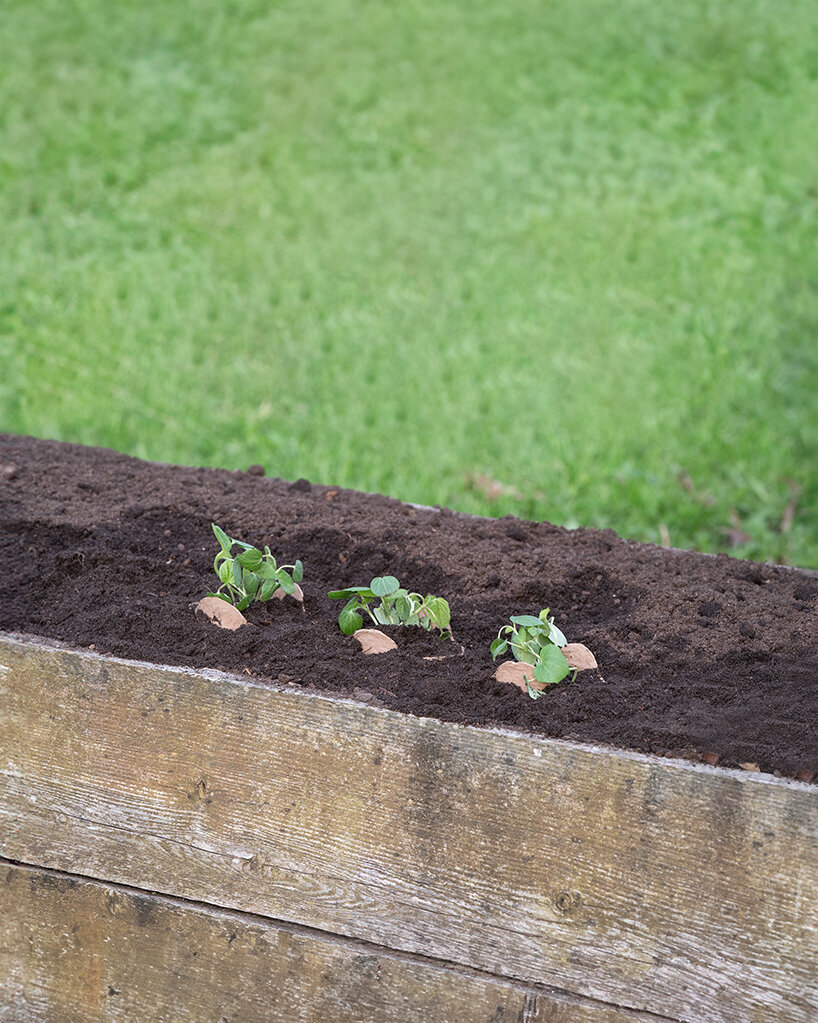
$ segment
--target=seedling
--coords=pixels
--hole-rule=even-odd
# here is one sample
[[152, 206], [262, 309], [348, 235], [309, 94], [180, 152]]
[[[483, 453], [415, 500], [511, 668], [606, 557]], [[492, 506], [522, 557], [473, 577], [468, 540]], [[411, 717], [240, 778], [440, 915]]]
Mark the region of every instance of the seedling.
[[[505, 653], [509, 648], [517, 661], [532, 665], [533, 680], [545, 685], [552, 685], [560, 682], [569, 674], [570, 668], [567, 660], [560, 648], [566, 645], [567, 639], [549, 616], [550, 608], [545, 608], [538, 617], [531, 615], [517, 615], [509, 617], [512, 624], [501, 627], [490, 648], [493, 660]], [[525, 678], [528, 693], [534, 700], [542, 696], [542, 691], [531, 688], [531, 679]], [[576, 677], [576, 668], [570, 680]]]
[[[303, 579], [303, 566], [299, 559], [292, 565], [278, 566], [268, 546], [264, 547], [263, 553], [252, 545], [231, 538], [213, 522], [212, 527], [221, 548], [214, 561], [214, 569], [222, 584], [215, 593], [208, 593], [207, 596], [219, 598], [234, 605], [239, 611], [243, 611], [254, 601], [264, 602], [270, 599], [280, 587], [287, 594], [294, 594], [296, 584]], [[242, 549], [236, 556], [232, 556], [233, 546]]]
[[369, 587], [354, 587], [328, 592], [329, 599], [346, 599], [347, 603], [340, 613], [339, 624], [344, 635], [351, 635], [363, 627], [363, 612], [377, 625], [419, 626], [429, 631], [436, 627], [444, 635], [451, 637], [449, 604], [445, 599], [431, 595], [422, 596], [418, 593], [411, 593], [400, 585], [398, 579], [392, 576], [372, 578]]

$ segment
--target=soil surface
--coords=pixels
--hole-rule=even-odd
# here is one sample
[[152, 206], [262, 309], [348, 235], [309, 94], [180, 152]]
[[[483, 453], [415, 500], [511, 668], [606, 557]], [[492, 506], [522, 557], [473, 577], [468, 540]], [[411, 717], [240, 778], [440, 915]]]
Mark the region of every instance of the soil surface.
[[[510, 518], [495, 520], [409, 506], [389, 498], [299, 481], [291, 483], [244, 472], [158, 465], [111, 451], [0, 434], [0, 629], [52, 638], [102, 653], [165, 664], [216, 668], [266, 681], [307, 685], [414, 714], [478, 725], [492, 725], [663, 755], [715, 759], [725, 767], [754, 762], [761, 770], [808, 780], [818, 769], [818, 579], [808, 573], [728, 558], [669, 550], [622, 540], [611, 531], [573, 530]], [[304, 561], [304, 607], [291, 599], [253, 605], [245, 613], [251, 625], [229, 633], [197, 618], [190, 607], [218, 583], [211, 566], [218, 547], [210, 529], [214, 520], [230, 535], [270, 549], [282, 562]], [[392, 630], [400, 650], [368, 657], [336, 625], [341, 604], [325, 597], [329, 589], [366, 584], [378, 574], [394, 574], [411, 589], [448, 598], [456, 644], [414, 629]], [[570, 642], [586, 643], [597, 656], [601, 672], [584, 671], [534, 700], [514, 686], [495, 682], [489, 644], [511, 613], [537, 613], [547, 605]]]

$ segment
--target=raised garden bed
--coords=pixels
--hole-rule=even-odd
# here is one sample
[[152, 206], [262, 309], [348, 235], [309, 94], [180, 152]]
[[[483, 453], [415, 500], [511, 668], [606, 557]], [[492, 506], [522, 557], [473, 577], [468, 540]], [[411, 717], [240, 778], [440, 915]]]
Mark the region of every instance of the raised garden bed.
[[[0, 966], [11, 980], [0, 999], [0, 1018], [154, 1018], [173, 1011], [192, 1019], [424, 1019], [627, 1020], [813, 1020], [816, 1010], [818, 787], [800, 781], [816, 771], [816, 579], [805, 573], [624, 543], [613, 535], [419, 510], [383, 498], [229, 472], [156, 466], [98, 450], [5, 436], [0, 447], [3, 561], [0, 612], [0, 852], [6, 860], [0, 922]], [[403, 629], [399, 651], [367, 658], [340, 632], [326, 591], [385, 572], [449, 599], [460, 655], [437, 660], [441, 641]], [[212, 584], [212, 522], [305, 564], [304, 607], [287, 600], [247, 611], [254, 625], [229, 634], [195, 618], [190, 607]], [[549, 605], [569, 637], [595, 649], [601, 665], [533, 700], [494, 679], [488, 645], [508, 615]], [[760, 772], [702, 765], [705, 753], [727, 765], [757, 764]]]

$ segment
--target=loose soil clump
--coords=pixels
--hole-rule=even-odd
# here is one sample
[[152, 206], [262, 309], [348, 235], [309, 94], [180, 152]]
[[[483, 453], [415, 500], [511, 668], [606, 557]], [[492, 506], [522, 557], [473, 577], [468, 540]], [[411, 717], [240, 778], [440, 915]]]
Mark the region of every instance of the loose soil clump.
[[[442, 509], [421, 509], [378, 495], [270, 478], [254, 473], [159, 465], [106, 450], [0, 434], [0, 551], [0, 629], [50, 638], [126, 658], [237, 673], [264, 682], [300, 684], [416, 714], [475, 725], [499, 727], [736, 767], [743, 764], [805, 780], [818, 772], [818, 580], [813, 574], [728, 558], [676, 551], [622, 540], [611, 531], [567, 530], [545, 523], [467, 517]], [[233, 631], [218, 628], [192, 609], [215, 583], [213, 521], [246, 542], [270, 546], [277, 558], [304, 561], [303, 599], [251, 605], [244, 614], [249, 624]], [[341, 634], [329, 591], [385, 574], [394, 574], [414, 590], [448, 598], [455, 644], [419, 629], [386, 629], [399, 646], [387, 656], [365, 656], [357, 642]], [[547, 605], [570, 642], [584, 643], [595, 653], [600, 668], [580, 671], [575, 680], [551, 687], [536, 702], [515, 686], [496, 681], [489, 646], [510, 614], [537, 613]]]

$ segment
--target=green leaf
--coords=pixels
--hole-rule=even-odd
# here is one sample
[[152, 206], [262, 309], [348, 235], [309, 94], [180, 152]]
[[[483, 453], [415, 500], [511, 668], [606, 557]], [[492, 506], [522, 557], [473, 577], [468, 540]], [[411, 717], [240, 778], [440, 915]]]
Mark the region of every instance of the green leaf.
[[529, 634], [529, 631], [524, 628], [518, 627], [514, 627], [510, 634], [509, 641], [514, 649], [526, 650], [532, 646], [536, 646], [536, 639], [532, 640]]
[[252, 600], [258, 589], [260, 582], [260, 578], [254, 573], [247, 570], [244, 574], [244, 589], [247, 596]]
[[253, 572], [257, 571], [262, 563], [262, 555], [256, 548], [243, 551], [237, 555], [236, 560], [245, 568]]
[[517, 661], [531, 664], [535, 664], [537, 658], [527, 647], [517, 643], [513, 637], [510, 642], [511, 648], [513, 655]]
[[294, 593], [295, 589], [295, 585], [292, 578], [288, 572], [283, 569], [279, 569], [276, 574], [276, 576], [281, 587], [285, 593], [290, 594]]
[[543, 622], [537, 617], [530, 615], [516, 615], [510, 617], [510, 621], [517, 625], [523, 626], [529, 628], [534, 628], [538, 629], [543, 627]]
[[363, 621], [361, 615], [355, 610], [357, 603], [357, 599], [353, 598], [342, 610], [339, 617], [339, 624], [342, 631], [345, 635], [351, 635], [362, 627]]
[[369, 587], [350, 587], [345, 589], [332, 591], [328, 592], [327, 596], [331, 599], [346, 599], [355, 595], [361, 594], [370, 598], [374, 596]]
[[303, 580], [303, 566], [301, 560], [296, 560], [296, 561], [293, 567], [292, 576], [294, 582], [299, 583]]
[[450, 622], [451, 616], [449, 604], [444, 598], [435, 597], [427, 604], [427, 610], [435, 625], [442, 630], [448, 627]]
[[373, 613], [377, 622], [382, 625], [396, 624], [398, 623], [393, 623], [388, 613], [381, 605], [373, 609]]
[[236, 606], [239, 611], [244, 611], [248, 607], [251, 602], [252, 598], [248, 597], [244, 597]]
[[553, 623], [549, 623], [549, 637], [552, 643], [559, 647], [566, 646], [567, 640], [565, 636], [559, 628], [555, 626]]
[[231, 580], [234, 585], [238, 587], [242, 587], [243, 570], [238, 560], [233, 560], [231, 567]]
[[495, 659], [506, 652], [508, 648], [508, 642], [499, 637], [493, 641], [491, 645], [490, 650], [493, 659]]
[[560, 682], [568, 673], [570, 669], [566, 658], [556, 646], [550, 645], [543, 648], [540, 658], [534, 669], [534, 676], [537, 681], [543, 684], [552, 685]]
[[256, 571], [262, 580], [276, 580], [276, 571], [274, 566], [267, 561], [263, 561]]
[[218, 566], [217, 573], [219, 578], [222, 583], [225, 584], [230, 580], [231, 574], [232, 562], [228, 561], [224, 561]]
[[212, 522], [212, 528], [214, 533], [224, 552], [229, 555], [234, 542], [219, 526]]
[[371, 579], [370, 588], [375, 596], [384, 597], [392, 594], [400, 588], [399, 580], [392, 576], [384, 576]]
[[277, 580], [268, 579], [263, 582], [260, 590], [257, 596], [257, 599], [262, 602], [269, 600], [272, 596], [278, 587]]

